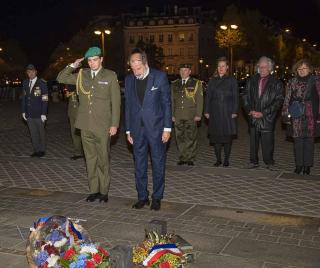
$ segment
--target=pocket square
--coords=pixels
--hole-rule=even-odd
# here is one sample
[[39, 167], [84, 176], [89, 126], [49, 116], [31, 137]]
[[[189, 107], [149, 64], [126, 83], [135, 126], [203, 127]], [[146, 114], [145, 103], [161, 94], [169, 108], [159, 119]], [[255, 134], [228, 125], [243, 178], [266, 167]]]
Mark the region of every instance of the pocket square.
[[157, 90], [159, 88], [152, 86], [151, 91]]
[[102, 84], [107, 85], [109, 83], [106, 81], [98, 81], [98, 84]]

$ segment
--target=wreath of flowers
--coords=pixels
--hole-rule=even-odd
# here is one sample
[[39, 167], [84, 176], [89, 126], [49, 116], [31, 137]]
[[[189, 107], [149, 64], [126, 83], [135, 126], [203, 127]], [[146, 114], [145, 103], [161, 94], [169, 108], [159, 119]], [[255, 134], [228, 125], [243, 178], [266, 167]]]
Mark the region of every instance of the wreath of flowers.
[[146, 235], [146, 239], [142, 243], [138, 245], [133, 248], [133, 264], [139, 267], [162, 268], [182, 268], [185, 261], [183, 256], [183, 252], [180, 250], [174, 242], [172, 234], [162, 235], [159, 236], [156, 232], [151, 232]]
[[94, 267], [105, 268], [109, 267], [109, 254], [99, 246], [92, 244], [89, 236], [85, 229], [80, 225], [74, 223], [69, 219], [63, 216], [53, 216], [49, 217], [44, 217], [39, 219], [30, 230], [31, 230], [27, 245], [27, 256], [30, 268], [46, 268], [50, 267], [57, 268], [92, 268]]

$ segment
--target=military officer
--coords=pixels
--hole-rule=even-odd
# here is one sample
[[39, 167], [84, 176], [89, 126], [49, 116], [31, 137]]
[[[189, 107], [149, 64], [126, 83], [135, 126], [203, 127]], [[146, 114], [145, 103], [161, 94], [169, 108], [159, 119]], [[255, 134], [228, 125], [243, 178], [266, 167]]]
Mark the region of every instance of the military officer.
[[68, 99], [68, 115], [70, 126], [71, 135], [74, 149], [74, 155], [69, 159], [74, 160], [76, 160], [80, 158], [84, 158], [83, 153], [81, 138], [81, 133], [79, 129], [75, 128], [76, 117], [77, 117], [79, 103], [77, 93], [76, 95], [75, 86], [73, 85], [66, 85], [64, 89], [65, 95]]
[[34, 152], [31, 155], [31, 157], [43, 157], [45, 154], [45, 121], [47, 120], [48, 92], [47, 85], [45, 81], [37, 77], [37, 71], [34, 65], [30, 64], [26, 68], [26, 72], [28, 79], [24, 80], [22, 86], [23, 93], [22, 102], [22, 117], [27, 123], [30, 133]]
[[194, 161], [196, 156], [197, 142], [197, 123], [201, 120], [203, 108], [203, 90], [201, 81], [197, 79], [190, 77], [191, 71], [191, 64], [182, 64], [179, 69], [181, 78], [173, 81], [171, 86], [172, 94], [172, 109], [174, 126], [177, 146], [179, 153], [179, 158], [178, 165], [194, 165]]
[[[78, 59], [59, 73], [57, 79], [60, 83], [71, 84], [76, 84], [79, 101], [78, 115], [76, 120], [75, 127], [81, 130], [81, 137], [86, 161], [90, 193], [87, 198], [87, 201], [92, 202], [97, 199], [101, 202], [107, 202], [110, 182], [110, 138], [116, 134], [119, 125], [120, 113], [120, 88], [118, 83], [116, 74], [112, 71], [102, 67], [103, 58], [101, 54], [101, 49], [97, 47], [90, 47], [83, 58]], [[86, 59], [90, 68], [80, 69], [78, 73], [73, 73], [84, 59]]]

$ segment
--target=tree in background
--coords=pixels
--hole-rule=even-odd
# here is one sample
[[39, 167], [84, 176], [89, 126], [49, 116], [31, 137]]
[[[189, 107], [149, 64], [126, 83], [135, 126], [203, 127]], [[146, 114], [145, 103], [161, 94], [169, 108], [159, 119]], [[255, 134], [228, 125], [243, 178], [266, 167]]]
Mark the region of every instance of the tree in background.
[[136, 47], [141, 49], [145, 51], [147, 55], [149, 65], [154, 68], [162, 69], [164, 64], [163, 59], [164, 57], [163, 50], [162, 48], [157, 46], [152, 42], [145, 42], [141, 40], [139, 40], [136, 45]]

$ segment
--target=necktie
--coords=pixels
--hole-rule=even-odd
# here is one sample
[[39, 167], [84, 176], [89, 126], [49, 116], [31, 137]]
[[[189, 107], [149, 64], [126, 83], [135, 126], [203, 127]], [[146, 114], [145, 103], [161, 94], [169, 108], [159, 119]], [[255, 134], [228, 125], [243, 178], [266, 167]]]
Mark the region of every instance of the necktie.
[[32, 89], [32, 80], [30, 80], [29, 85], [30, 93]]
[[259, 97], [262, 95], [263, 85], [264, 78], [261, 78], [259, 82]]
[[95, 72], [92, 72], [92, 78], [94, 81], [96, 74], [95, 76]]
[[186, 84], [186, 80], [182, 80], [182, 85], [185, 85]]

